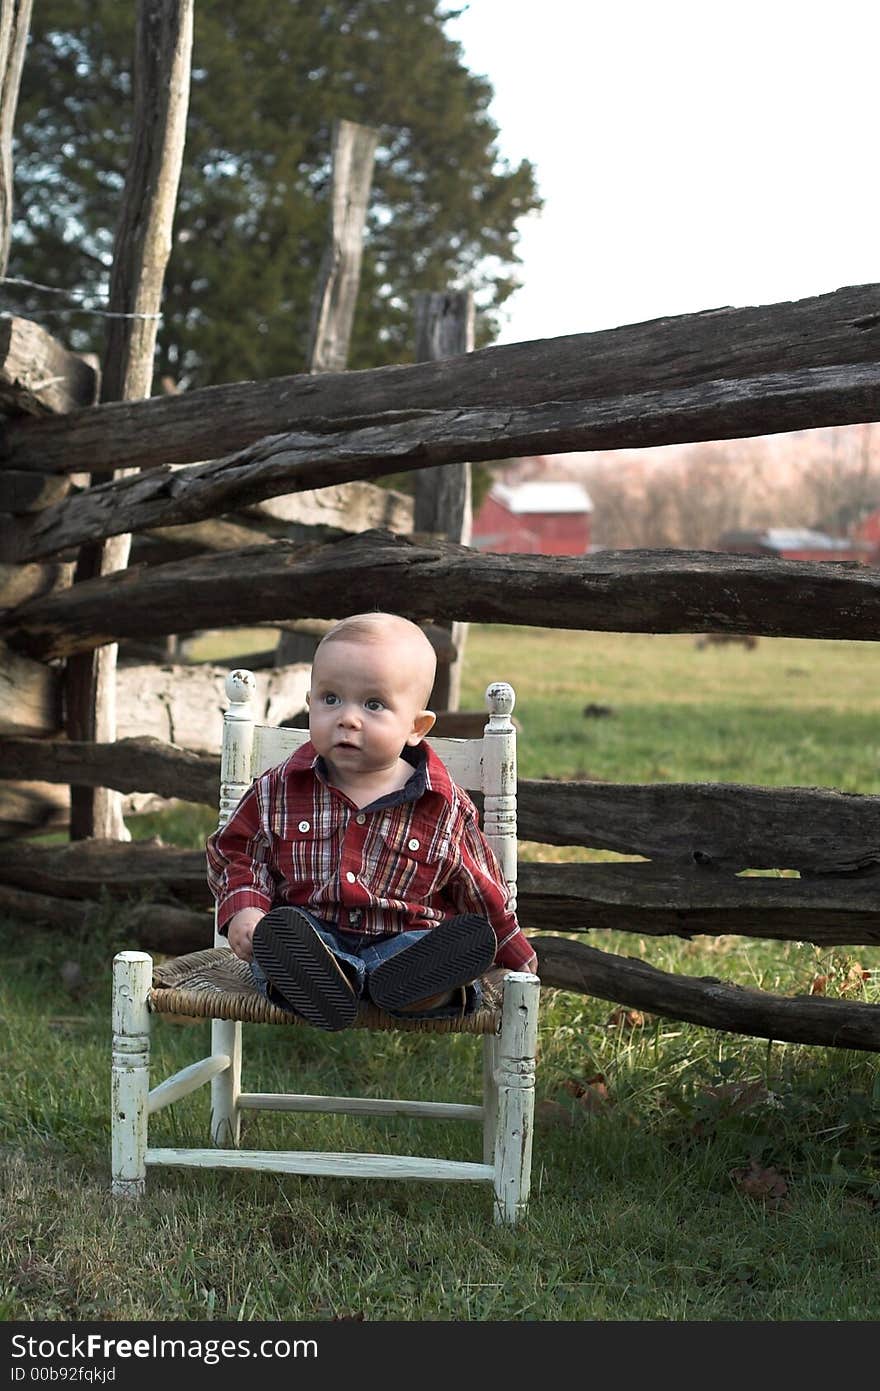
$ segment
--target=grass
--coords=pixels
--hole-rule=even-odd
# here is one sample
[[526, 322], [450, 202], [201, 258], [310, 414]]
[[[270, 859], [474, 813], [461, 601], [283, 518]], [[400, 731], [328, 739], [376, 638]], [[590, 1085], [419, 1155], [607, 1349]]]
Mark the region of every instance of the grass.
[[[747, 1039], [615, 1010], [608, 1003], [556, 990], [543, 991], [533, 1200], [528, 1217], [513, 1233], [492, 1226], [487, 1188], [152, 1170], [146, 1200], [132, 1208], [108, 1197], [109, 959], [126, 942], [124, 912], [107, 904], [79, 937], [6, 923], [0, 984], [0, 1060], [5, 1082], [0, 1120], [0, 1319], [321, 1320], [875, 1320], [878, 1314], [878, 1214], [880, 1210], [880, 1081], [875, 1056]], [[473, 628], [462, 703], [476, 707], [489, 678], [507, 677], [518, 687], [522, 775], [786, 783], [878, 792], [876, 701], [880, 656], [870, 645], [762, 640], [757, 649], [695, 649], [690, 639]], [[469, 1039], [250, 1029], [246, 1061], [248, 1087], [344, 1092], [459, 1097], [479, 1090], [479, 1051]], [[634, 932], [590, 939], [671, 970], [719, 976], [788, 993], [802, 992], [822, 973], [830, 995], [878, 1000], [877, 980], [851, 968], [877, 969], [877, 949], [831, 949], [733, 938], [643, 940]], [[479, 1158], [475, 1128], [411, 1121], [264, 1114], [246, 1116], [244, 1144], [399, 1151]], [[179, 1026], [159, 1017], [153, 1031], [158, 1076], [208, 1051], [208, 1025]], [[203, 1144], [207, 1135], [207, 1090], [156, 1117], [154, 1143]], [[182, 807], [134, 828], [199, 845], [211, 815]], [[83, 969], [83, 984], [66, 988], [61, 967], [73, 960]], [[586, 703], [609, 705], [614, 713], [594, 720], [581, 714]], [[566, 850], [529, 845], [529, 857], [556, 858]]]

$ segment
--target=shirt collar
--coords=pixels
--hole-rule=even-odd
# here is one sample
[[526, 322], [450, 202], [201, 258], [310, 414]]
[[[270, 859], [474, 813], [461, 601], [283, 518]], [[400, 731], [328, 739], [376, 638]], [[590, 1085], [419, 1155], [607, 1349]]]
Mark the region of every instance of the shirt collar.
[[[414, 746], [404, 746], [400, 756], [413, 766], [413, 771], [404, 787], [379, 799], [363, 810], [385, 809], [405, 803], [418, 801], [425, 793], [437, 794], [449, 805], [453, 800], [453, 784], [443, 762], [430, 745], [424, 742]], [[290, 774], [312, 771], [323, 784], [328, 786], [325, 763], [322, 757], [317, 754], [311, 741], [307, 741], [287, 760], [286, 771]]]

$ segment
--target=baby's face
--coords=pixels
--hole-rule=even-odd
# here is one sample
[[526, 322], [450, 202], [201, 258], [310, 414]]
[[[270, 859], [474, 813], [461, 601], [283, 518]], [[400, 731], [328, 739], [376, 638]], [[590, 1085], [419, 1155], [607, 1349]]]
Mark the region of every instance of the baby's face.
[[407, 644], [390, 641], [383, 644], [339, 641], [328, 643], [318, 651], [313, 665], [309, 709], [310, 739], [331, 770], [343, 778], [396, 769], [403, 746], [418, 744], [424, 732], [423, 685], [408, 659]]

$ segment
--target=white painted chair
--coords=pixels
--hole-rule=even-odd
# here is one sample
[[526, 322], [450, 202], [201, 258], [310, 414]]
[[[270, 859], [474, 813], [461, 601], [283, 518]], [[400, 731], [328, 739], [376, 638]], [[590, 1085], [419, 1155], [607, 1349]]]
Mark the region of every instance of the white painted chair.
[[[437, 1033], [469, 1032], [483, 1039], [483, 1096], [481, 1104], [258, 1093], [241, 1090], [242, 1022], [264, 1022], [290, 1027], [309, 1027], [263, 999], [252, 983], [249, 968], [232, 954], [224, 938], [215, 933], [215, 946], [154, 968], [149, 954], [123, 951], [114, 959], [112, 1097], [112, 1190], [121, 1197], [143, 1194], [147, 1167], [162, 1165], [263, 1170], [306, 1175], [488, 1182], [493, 1185], [495, 1221], [513, 1224], [526, 1211], [530, 1182], [539, 979], [529, 973], [511, 972], [505, 977], [500, 1003], [461, 1020], [394, 1020], [369, 1004], [362, 1004], [354, 1027]], [[439, 1158], [372, 1154], [244, 1150], [239, 1147], [241, 1113], [260, 1109], [362, 1115], [398, 1115], [481, 1122], [483, 1134], [482, 1162], [461, 1162]], [[516, 731], [510, 718], [515, 698], [511, 686], [495, 682], [485, 693], [490, 714], [482, 739], [431, 741], [457, 783], [484, 794], [483, 829], [499, 860], [516, 904]], [[253, 778], [286, 758], [308, 738], [307, 731], [256, 726], [249, 700], [256, 686], [251, 672], [236, 670], [226, 680], [229, 708], [225, 716], [221, 765], [220, 822], [223, 826]], [[153, 1012], [211, 1017], [212, 1053], [150, 1089], [150, 1020]], [[211, 1133], [215, 1148], [187, 1149], [149, 1147], [148, 1117], [210, 1081], [212, 1092]]]

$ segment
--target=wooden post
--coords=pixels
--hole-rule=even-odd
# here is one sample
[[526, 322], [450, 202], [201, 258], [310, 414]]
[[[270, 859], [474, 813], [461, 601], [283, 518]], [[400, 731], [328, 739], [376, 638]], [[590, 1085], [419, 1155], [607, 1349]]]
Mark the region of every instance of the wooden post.
[[494, 1035], [485, 1035], [483, 1039], [482, 1060], [483, 1104], [483, 1162], [494, 1166], [495, 1160], [496, 1136], [498, 1117], [498, 1086], [497, 1079], [498, 1057], [498, 1038]]
[[360, 275], [364, 228], [372, 180], [378, 130], [340, 119], [333, 125], [329, 238], [319, 272], [313, 307], [307, 369], [314, 373], [346, 370]]
[[[422, 470], [415, 480], [414, 531], [439, 533], [456, 543], [470, 544], [472, 522], [471, 501], [471, 464], [464, 462]], [[472, 291], [437, 293], [420, 292], [416, 297], [416, 362], [434, 361], [474, 351], [474, 307]], [[467, 633], [466, 623], [455, 622], [449, 625], [457, 656], [452, 664], [439, 666], [431, 701], [432, 708], [438, 711], [458, 709], [463, 656]]]
[[[252, 700], [256, 690], [256, 681], [252, 672], [238, 668], [227, 676], [225, 686], [229, 707], [225, 713], [221, 757], [219, 827], [223, 827], [252, 782], [252, 753], [254, 733], [254, 711]], [[214, 1019], [211, 1026], [212, 1056], [225, 1055], [230, 1059], [229, 1067], [214, 1077], [211, 1083], [211, 1133], [213, 1144], [222, 1147], [238, 1147], [240, 1136], [241, 1022]], [[229, 947], [228, 940], [217, 932], [215, 926], [215, 946]]]
[[523, 972], [512, 972], [505, 977], [501, 1031], [497, 1055], [498, 1119], [495, 1158], [495, 1219], [497, 1223], [514, 1224], [526, 1211], [529, 1196], [534, 1106], [535, 1061], [540, 983], [537, 976]]
[[495, 682], [486, 689], [486, 700], [489, 716], [484, 735], [484, 786], [498, 788], [497, 794], [486, 794], [484, 801], [484, 832], [503, 872], [508, 891], [508, 908], [515, 913], [517, 904], [517, 774], [516, 731], [511, 717], [515, 702], [515, 692], [507, 682]]
[[20, 82], [32, 8], [32, 0], [0, 0], [0, 276], [6, 274], [10, 248], [13, 198], [12, 136]]
[[[333, 124], [330, 206], [328, 241], [319, 269], [313, 303], [307, 366], [309, 372], [315, 374], [346, 370], [360, 276], [364, 231], [379, 131], [342, 119]], [[276, 649], [275, 662], [277, 666], [312, 661], [318, 639], [302, 633], [281, 632]]]
[[[102, 402], [140, 399], [150, 395], [157, 325], [165, 269], [171, 248], [171, 230], [182, 161], [188, 104], [194, 0], [138, 0], [134, 72], [134, 127], [122, 210], [116, 234], [109, 300], [112, 312], [130, 317], [111, 318], [103, 367]], [[115, 739], [116, 644], [107, 644], [94, 653], [70, 659], [67, 674], [67, 732], [71, 739], [107, 742]], [[105, 789], [72, 787], [71, 792], [71, 837], [127, 838], [118, 794]], [[103, 543], [83, 545], [78, 558], [75, 583], [127, 567], [131, 536], [121, 535]], [[93, 481], [103, 481], [102, 475], [93, 475]]]
[[111, 1088], [111, 1182], [114, 1196], [141, 1197], [145, 1187], [149, 1080], [149, 1017], [147, 997], [151, 984], [152, 960], [147, 953], [125, 950], [115, 957], [113, 965], [113, 1042]]

